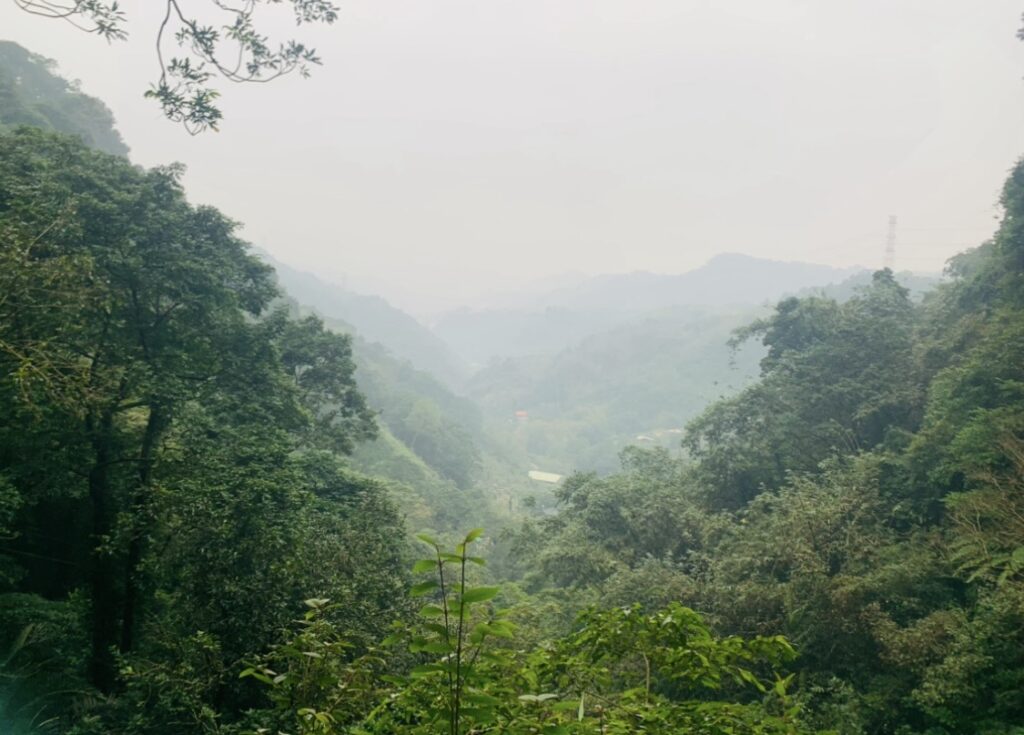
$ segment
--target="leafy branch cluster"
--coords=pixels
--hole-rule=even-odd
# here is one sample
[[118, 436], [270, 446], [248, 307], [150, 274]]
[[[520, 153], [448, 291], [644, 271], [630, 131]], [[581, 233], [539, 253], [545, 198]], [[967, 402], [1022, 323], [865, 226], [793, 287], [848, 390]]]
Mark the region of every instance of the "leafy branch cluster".
[[[412, 623], [397, 622], [382, 646], [395, 652], [387, 662], [375, 648], [362, 654], [352, 653], [341, 632], [325, 621], [325, 600], [312, 600], [296, 634], [260, 664], [241, 672], [265, 684], [276, 709], [262, 712], [255, 733], [296, 730], [303, 735], [467, 734], [572, 735], [597, 732], [621, 735], [640, 732], [661, 735], [683, 732], [702, 734], [794, 735], [808, 731], [801, 721], [802, 708], [788, 692], [794, 678], [776, 673], [795, 658], [795, 651], [783, 637], [715, 637], [699, 614], [677, 603], [652, 612], [638, 606], [586, 610], [577, 620], [573, 631], [539, 646], [527, 646], [512, 620], [515, 607], [494, 608], [500, 587], [471, 584], [472, 567], [484, 567], [484, 560], [467, 552], [482, 532], [476, 528], [449, 552], [430, 534], [417, 535], [434, 553], [414, 565], [415, 574], [432, 573], [432, 578], [410, 587], [413, 598], [429, 598]], [[402, 666], [401, 651], [412, 656], [406, 675], [383, 673]]]
[[[145, 94], [159, 103], [166, 118], [183, 125], [190, 134], [217, 129], [223, 115], [217, 103], [220, 93], [212, 84], [218, 78], [237, 83], [265, 83], [294, 72], [307, 78], [312, 67], [322, 62], [315, 49], [296, 39], [276, 43], [258, 27], [256, 20], [260, 10], [282, 4], [281, 0], [209, 0], [210, 18], [205, 18], [183, 8], [180, 0], [164, 0], [164, 14], [156, 32], [155, 47], [159, 65], [159, 78]], [[127, 36], [125, 12], [116, 0], [14, 0], [24, 11], [49, 18], [62, 19], [89, 33], [94, 33], [110, 41], [124, 40]], [[316, 23], [331, 24], [337, 20], [339, 7], [330, 0], [287, 0], [297, 25]]]

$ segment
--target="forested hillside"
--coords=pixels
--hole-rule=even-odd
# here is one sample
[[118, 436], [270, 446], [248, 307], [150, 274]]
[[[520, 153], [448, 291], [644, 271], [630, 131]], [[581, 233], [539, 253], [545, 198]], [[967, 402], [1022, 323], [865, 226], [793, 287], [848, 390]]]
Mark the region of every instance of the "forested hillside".
[[[296, 281], [280, 277], [287, 269], [274, 270], [291, 313], [322, 318], [327, 329], [351, 337], [356, 379], [379, 428], [376, 436], [359, 444], [351, 456], [352, 466], [388, 482], [388, 490], [411, 527], [460, 528], [469, 517], [481, 522], [494, 520], [498, 502], [507, 507], [508, 498], [526, 484], [525, 474], [517, 467], [515, 454], [485, 431], [482, 413], [472, 401], [456, 394], [434, 376], [395, 354], [388, 345], [371, 341], [343, 317], [353, 315], [345, 307], [352, 303], [345, 294], [339, 300], [317, 299], [319, 310], [298, 302], [292, 293], [308, 299], [310, 288], [296, 288]], [[412, 322], [411, 318], [376, 298], [389, 316], [387, 321]], [[309, 275], [303, 280], [314, 284], [313, 295], [319, 290], [326, 292], [331, 287]], [[404, 330], [399, 329], [397, 338], [400, 344]]]
[[375, 439], [362, 443], [353, 454], [353, 465], [368, 473], [400, 483], [402, 496], [400, 506], [413, 528], [461, 529], [469, 518], [494, 523], [498, 502], [525, 483], [525, 476], [514, 463], [513, 455], [485, 431], [483, 419], [477, 406], [466, 398], [456, 395], [430, 374], [416, 369], [409, 362], [395, 358], [387, 348], [356, 336], [353, 349], [358, 384], [365, 395], [381, 430]]
[[[173, 169], [146, 172], [65, 138], [24, 129], [0, 136], [0, 224], [4, 237], [0, 323], [3, 416], [0, 431], [5, 590], [0, 602], [7, 651], [3, 700], [5, 726], [68, 730], [72, 703], [103, 705], [118, 692], [103, 718], [129, 723], [153, 704], [149, 692], [158, 687], [163, 707], [192, 707], [195, 685], [230, 709], [244, 708], [250, 695], [236, 684], [235, 661], [268, 645], [310, 593], [346, 602], [344, 615], [373, 637], [402, 604], [402, 520], [382, 485], [349, 469], [342, 457], [376, 432], [373, 418], [354, 382], [349, 338], [326, 331], [316, 318], [293, 319], [267, 308], [275, 294], [271, 270], [249, 254], [217, 211], [187, 205]], [[78, 731], [108, 731], [86, 706]]]
[[[381, 430], [377, 439], [360, 444], [353, 462], [392, 482], [389, 489], [407, 515], [424, 524], [447, 524], [444, 519], [465, 519], [465, 505], [472, 500], [477, 507], [489, 504], [480, 496], [479, 485], [509, 472], [503, 460], [481, 456], [482, 439], [479, 412], [468, 401], [458, 398], [433, 376], [438, 376], [449, 385], [461, 382], [464, 376], [457, 359], [430, 331], [380, 298], [348, 292], [278, 262], [261, 252], [255, 254], [273, 266], [276, 283], [293, 299], [292, 314], [315, 313], [323, 316], [333, 331], [354, 336], [354, 352], [360, 383]], [[81, 94], [76, 87], [56, 74], [52, 63], [9, 41], [0, 43], [0, 93], [7, 102], [0, 107], [0, 126], [25, 125], [72, 134], [93, 148], [124, 155], [128, 152], [115, 128], [113, 117], [100, 100]]]
[[[686, 275], [686, 279], [704, 278], [704, 287], [675, 295], [675, 300], [694, 302], [637, 315], [630, 307], [614, 312], [612, 298], [603, 316], [554, 309], [537, 316], [523, 334], [533, 340], [531, 349], [512, 340], [507, 357], [493, 359], [467, 382], [467, 392], [483, 410], [490, 432], [497, 435], [528, 464], [563, 473], [574, 470], [608, 472], [617, 468], [617, 452], [629, 444], [678, 450], [681, 428], [716, 400], [735, 394], [754, 380], [764, 348], [753, 340], [729, 344], [734, 330], [768, 312], [769, 305], [757, 303], [761, 295], [813, 282], [813, 287], [794, 288], [792, 295], [820, 295], [846, 302], [872, 280], [868, 271], [834, 282], [813, 280], [842, 274], [801, 264], [727, 257]], [[917, 302], [939, 282], [937, 278], [903, 272], [895, 276]], [[581, 332], [569, 334], [561, 329], [574, 314]], [[482, 323], [501, 317], [479, 313]], [[757, 289], [749, 286], [755, 276], [763, 281]], [[520, 319], [530, 319], [530, 312], [513, 312]], [[502, 328], [491, 323], [491, 334], [502, 334]], [[736, 292], [736, 282], [748, 288]]]
[[0, 40], [0, 130], [21, 125], [28, 125], [77, 136], [93, 147], [114, 154], [127, 155], [128, 149], [115, 127], [112, 114], [101, 101], [81, 93], [76, 83], [69, 82], [55, 73], [55, 63], [31, 52], [13, 42]]
[[[647, 636], [667, 682], [680, 680], [682, 699], [641, 705], [623, 694], [617, 708], [590, 709], [570, 692], [576, 719], [542, 690], [555, 686], [564, 667], [585, 676], [607, 669], [604, 646], [586, 642], [604, 626], [619, 627], [616, 612], [592, 615], [593, 634], [577, 633], [541, 659], [526, 660], [509, 648], [481, 651], [486, 643], [516, 638], [515, 625], [491, 603], [499, 588], [478, 585], [473, 569], [484, 561], [465, 550], [482, 535], [476, 530], [453, 553], [437, 551], [439, 568], [457, 559], [462, 572], [451, 593], [439, 578], [443, 608], [428, 604], [417, 624], [405, 586], [406, 532], [387, 485], [353, 471], [345, 457], [378, 430], [356, 382], [350, 338], [327, 330], [319, 318], [296, 316], [275, 287], [272, 273], [233, 234], [234, 226], [214, 210], [187, 204], [174, 168], [146, 171], [64, 137], [24, 128], [0, 136], [0, 225], [5, 233], [1, 324], [4, 589], [0, 596], [4, 647], [3, 726], [13, 732], [135, 733], [248, 732], [270, 723], [312, 732], [354, 727], [366, 732], [433, 732], [446, 719], [455, 733], [506, 721], [524, 732], [613, 717], [626, 723], [650, 709], [668, 722], [748, 722], [762, 732], [796, 732], [798, 720], [785, 712], [786, 690], [779, 684], [770, 703], [755, 696], [793, 654], [783, 639], [715, 639], [696, 613], [670, 608], [623, 637]], [[670, 661], [694, 653], [715, 658], [679, 680]], [[385, 656], [377, 647], [386, 640], [408, 646]], [[420, 582], [410, 590], [414, 597], [430, 592], [436, 583]], [[447, 651], [446, 664], [419, 663]], [[435, 674], [453, 673], [447, 689]], [[723, 676], [737, 682], [718, 692]]]
[[409, 361], [413, 366], [434, 376], [450, 388], [461, 386], [467, 374], [466, 369], [446, 343], [411, 316], [391, 305], [381, 297], [360, 294], [320, 279], [313, 275], [289, 267], [265, 254], [260, 255], [275, 268], [280, 286], [303, 305], [311, 308], [323, 315], [343, 322], [369, 341], [385, 345], [396, 357]]
[[490, 430], [504, 439], [527, 463], [565, 474], [575, 469], [607, 472], [616, 469], [618, 451], [630, 444], [678, 448], [682, 426], [715, 399], [742, 389], [755, 377], [760, 350], [754, 347], [732, 351], [727, 344], [731, 332], [762, 311], [755, 308], [680, 307], [646, 316], [586, 338], [554, 353], [498, 360], [472, 377], [467, 391], [487, 415]]
[[556, 517], [526, 522], [511, 543], [513, 568], [524, 589], [560, 613], [551, 625], [567, 625], [575, 610], [594, 603], [656, 607], [678, 601], [704, 613], [717, 630], [738, 635], [784, 634], [801, 653], [795, 667], [808, 723], [845, 733], [1018, 733], [1024, 716], [1024, 253], [1024, 163], [1016, 166], [1002, 196], [1006, 215], [995, 239], [952, 260], [948, 282], [917, 306], [887, 270], [876, 273], [871, 285], [843, 304], [823, 296], [783, 299], [771, 314], [738, 331], [736, 341], [758, 340], [766, 349], [759, 380], [736, 396], [716, 403], [688, 425], [683, 443], [692, 459], [678, 460], [663, 451], [628, 450], [615, 476], [574, 475], [557, 492], [562, 508]]
[[[750, 271], [725, 291], [698, 281], [629, 276], [570, 289], [555, 307], [581, 314], [629, 291], [631, 312], [544, 354], [514, 355], [477, 373], [464, 396], [424, 368], [451, 366], [446, 347], [400, 311], [267, 265], [222, 212], [188, 201], [179, 165], [144, 170], [128, 161], [107, 109], [50, 74], [48, 65], [14, 45], [0, 46], [0, 94], [18, 104], [0, 107], [0, 142], [0, 732], [16, 735], [634, 735], [961, 735], [1022, 735], [1024, 724], [1024, 160], [1015, 165], [1002, 193], [1002, 222], [993, 239], [952, 259], [942, 284], [901, 279], [886, 269], [810, 291], [804, 267], [764, 283]], [[539, 462], [570, 475], [538, 502], [522, 475]]]

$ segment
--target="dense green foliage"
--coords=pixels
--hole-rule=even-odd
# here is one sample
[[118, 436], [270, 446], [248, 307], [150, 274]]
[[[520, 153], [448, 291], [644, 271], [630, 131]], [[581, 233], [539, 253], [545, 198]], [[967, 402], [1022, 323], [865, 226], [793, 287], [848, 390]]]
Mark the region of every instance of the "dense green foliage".
[[[336, 733], [484, 733], [568, 735], [572, 733], [753, 733], [794, 735], [807, 731], [801, 724], [801, 707], [786, 691], [792, 679], [777, 672], [796, 655], [783, 637], [716, 638], [698, 614], [677, 603], [646, 613], [639, 605], [583, 612], [571, 632], [530, 650], [523, 650], [513, 607], [494, 607], [501, 588], [471, 582], [484, 559], [469, 553], [483, 531], [475, 529], [449, 552], [428, 534], [418, 534], [432, 555], [415, 563], [413, 572], [431, 576], [411, 588], [412, 596], [428, 600], [413, 623], [397, 623], [380, 650], [358, 657], [347, 656], [348, 643], [323, 618], [327, 600], [312, 600], [293, 637], [241, 673], [269, 685], [276, 708], [254, 714], [263, 732]], [[405, 667], [392, 649], [406, 650], [410, 661]], [[402, 675], [382, 673], [397, 666]]]
[[[66, 138], [24, 128], [0, 137], [0, 227], [3, 231], [4, 297], [0, 307], [2, 517], [7, 545], [3, 548], [4, 727], [17, 732], [130, 733], [244, 732], [265, 722], [293, 721], [310, 732], [434, 732], [443, 720], [454, 734], [484, 728], [515, 732], [584, 732], [596, 724], [624, 733], [643, 721], [654, 731], [671, 731], [684, 720], [703, 732], [796, 732], [798, 725], [784, 685], [761, 678], [793, 656], [782, 638], [716, 639], [696, 614], [677, 606], [650, 615], [639, 608], [587, 612], [573, 635], [525, 654], [515, 647], [515, 627], [503, 620], [533, 603], [492, 608], [499, 587], [471, 583], [467, 566], [484, 563], [466, 551], [481, 535], [475, 530], [450, 554], [425, 536], [437, 557], [412, 571], [435, 571], [438, 580], [414, 585], [413, 597], [439, 591], [440, 599], [421, 609], [422, 624], [411, 618], [401, 570], [405, 534], [386, 486], [353, 472], [345, 457], [377, 431], [365, 398], [355, 387], [351, 339], [327, 330], [317, 317], [301, 317], [279, 299], [270, 270], [250, 255], [220, 213], [186, 203], [174, 168], [146, 171]], [[378, 357], [368, 382], [391, 409], [409, 408], [395, 425], [458, 486], [471, 483], [472, 459], [459, 462], [458, 440], [446, 449], [443, 415], [462, 405], [420, 380], [420, 399], [386, 394], [384, 384], [416, 384], [415, 373], [396, 380], [396, 364]], [[305, 601], [312, 612], [293, 640], [285, 633]], [[625, 653], [641, 641], [645, 672], [639, 681], [635, 661]], [[406, 649], [382, 658], [376, 646], [405, 639]]]
[[[303, 733], [309, 735], [614, 733], [1020, 735], [1024, 718], [1024, 161], [1015, 168], [1003, 192], [1004, 219], [995, 239], [951, 261], [948, 281], [919, 301], [886, 269], [852, 294], [819, 292], [782, 299], [771, 312], [732, 332], [740, 366], [760, 358], [759, 376], [700, 411], [729, 362], [709, 344], [740, 321], [735, 314], [663, 315], [588, 340], [555, 358], [493, 365], [474, 385], [490, 411], [530, 407], [529, 423], [494, 428], [475, 405], [382, 345], [352, 336], [342, 314], [315, 315], [288, 296], [219, 211], [187, 203], [176, 166], [147, 171], [87, 146], [89, 126], [67, 129], [83, 140], [10, 123], [60, 128], [52, 109], [89, 113], [91, 102], [46, 76], [6, 76], [14, 118], [0, 130], [0, 732], [90, 735]], [[508, 458], [586, 457], [595, 461], [634, 434], [689, 416], [680, 447], [626, 447], [617, 473], [574, 473], [553, 490], [554, 512], [529, 502], [507, 475]], [[441, 528], [416, 535], [428, 554], [407, 570], [411, 524]], [[453, 534], [481, 517], [495, 523], [493, 533]], [[97, 130], [113, 131], [97, 107]]]
[[[105, 729], [109, 718], [168, 733], [167, 722], [181, 720], [180, 731], [190, 732], [219, 708], [237, 712], [247, 696], [236, 682], [237, 661], [268, 646], [310, 593], [347, 601], [343, 617], [369, 637], [384, 624], [379, 614], [401, 603], [401, 522], [383, 487], [347, 469], [342, 456], [376, 431], [372, 417], [354, 383], [349, 338], [326, 331], [316, 318], [294, 320], [267, 308], [276, 293], [270, 270], [249, 254], [217, 211], [187, 205], [173, 169], [147, 172], [63, 138], [25, 129], [0, 137], [0, 229], [3, 233], [3, 300], [0, 304], [0, 475], [3, 479], [4, 561], [5, 671], [18, 681], [5, 695], [10, 718], [66, 726], [73, 709], [81, 727]], [[196, 676], [180, 691], [172, 684]]]
[[[481, 523], [494, 521], [494, 504], [500, 498], [507, 504], [509, 488], [525, 484], [525, 478], [514, 461], [514, 453], [486, 433], [481, 412], [471, 400], [455, 393], [450, 384], [458, 382], [458, 364], [434, 335], [412, 318], [381, 299], [357, 294], [294, 270], [262, 255], [275, 269], [279, 285], [289, 294], [301, 294], [302, 304], [292, 299], [294, 314], [316, 313], [330, 330], [352, 335], [357, 380], [369, 407], [375, 412], [379, 429], [377, 438], [360, 444], [352, 456], [353, 465], [367, 473], [391, 481], [390, 488], [412, 527], [462, 528], [470, 517]], [[501, 484], [504, 492], [486, 492], [483, 488], [492, 488]]]
[[391, 489], [412, 527], [434, 527], [457, 531], [470, 517], [482, 522], [493, 520], [492, 507], [497, 498], [482, 489], [500, 479], [505, 481], [513, 472], [504, 450], [485, 433], [480, 412], [470, 400], [455, 394], [432, 375], [393, 354], [389, 347], [363, 338], [357, 330], [334, 318], [325, 318], [325, 325], [334, 331], [353, 334], [353, 354], [360, 391], [365, 394], [367, 404], [376, 415], [378, 436], [360, 444], [352, 454], [353, 466], [371, 475], [392, 481]]
[[1003, 193], [1004, 220], [994, 240], [952, 261], [949, 281], [916, 305], [888, 271], [877, 272], [871, 284], [845, 303], [817, 295], [782, 300], [772, 314], [736, 332], [735, 343], [759, 337], [766, 349], [759, 380], [736, 396], [714, 404], [688, 425], [684, 441], [690, 457], [678, 460], [662, 450], [628, 450], [619, 475], [573, 475], [558, 489], [558, 515], [530, 520], [512, 537], [507, 570], [539, 599], [577, 607], [599, 599], [604, 604], [685, 604], [702, 611], [720, 632], [746, 635], [784, 634], [801, 653], [795, 667], [809, 722], [845, 733], [1017, 733], [1024, 718], [1024, 396], [1024, 162], [1016, 167]]

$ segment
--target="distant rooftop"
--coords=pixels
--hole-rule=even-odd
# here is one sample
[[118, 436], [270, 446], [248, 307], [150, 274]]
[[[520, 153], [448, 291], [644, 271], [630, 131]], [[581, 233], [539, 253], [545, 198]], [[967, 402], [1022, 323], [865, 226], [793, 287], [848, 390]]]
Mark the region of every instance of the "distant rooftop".
[[528, 477], [532, 480], [552, 484], [558, 484], [563, 478], [563, 476], [559, 474], [534, 470], [528, 471]]

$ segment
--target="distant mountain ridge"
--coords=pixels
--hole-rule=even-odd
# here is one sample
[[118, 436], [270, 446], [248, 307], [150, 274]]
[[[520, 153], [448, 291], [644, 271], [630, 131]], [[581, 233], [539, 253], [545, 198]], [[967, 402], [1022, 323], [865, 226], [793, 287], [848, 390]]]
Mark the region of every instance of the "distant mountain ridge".
[[460, 359], [443, 340], [409, 314], [393, 306], [380, 296], [357, 293], [308, 273], [292, 268], [260, 250], [259, 256], [275, 268], [281, 286], [301, 303], [327, 317], [344, 321], [352, 326], [365, 340], [382, 344], [397, 357], [409, 361], [414, 367], [428, 372], [450, 387], [459, 386], [468, 373]]
[[644, 271], [593, 277], [573, 287], [552, 292], [542, 299], [543, 305], [582, 310], [648, 312], [675, 306], [715, 306], [756, 305], [811, 286], [822, 286], [842, 280], [867, 269], [858, 267], [842, 268], [795, 261], [779, 261], [734, 253], [724, 253], [714, 257], [701, 267], [679, 274], [661, 274]]
[[786, 295], [845, 281], [868, 270], [861, 268], [839, 268], [809, 263], [777, 261], [739, 254], [721, 254], [699, 268], [682, 274], [659, 274], [643, 271], [586, 278], [571, 286], [533, 295], [518, 308], [486, 309], [459, 309], [442, 316], [433, 326], [434, 331], [465, 361], [479, 367], [496, 358], [557, 352], [587, 337], [616, 327], [641, 316], [679, 307], [752, 307], [774, 302]]

